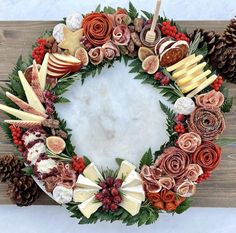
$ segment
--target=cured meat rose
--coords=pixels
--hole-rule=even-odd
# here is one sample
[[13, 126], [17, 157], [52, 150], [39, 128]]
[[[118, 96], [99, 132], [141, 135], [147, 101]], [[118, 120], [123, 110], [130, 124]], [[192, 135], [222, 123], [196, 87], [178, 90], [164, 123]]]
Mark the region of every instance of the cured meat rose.
[[201, 174], [203, 174], [203, 171], [201, 167], [197, 164], [190, 164], [187, 169], [186, 176], [187, 179], [191, 181], [196, 181]]
[[189, 132], [189, 133], [182, 134], [178, 139], [178, 144], [180, 148], [186, 152], [191, 153], [193, 153], [201, 143], [201, 138], [198, 134], [193, 132]]
[[103, 61], [105, 53], [104, 55], [104, 51], [105, 52], [103, 48], [101, 47], [97, 47], [95, 48], [90, 50], [88, 54], [90, 58], [90, 60], [93, 65], [97, 65], [101, 63]]
[[175, 182], [175, 180], [171, 177], [167, 177], [167, 176], [165, 177], [161, 177], [159, 180], [160, 185], [164, 188], [168, 190], [170, 190], [173, 186], [174, 188]]
[[202, 167], [203, 171], [205, 172], [209, 172], [215, 169], [218, 165], [220, 161], [221, 157], [221, 148], [217, 145], [214, 143], [210, 141], [206, 141], [201, 145], [199, 146], [192, 156], [192, 163], [195, 163]]
[[110, 42], [106, 42], [102, 47], [104, 50], [104, 54], [105, 58], [109, 60], [113, 60], [115, 57], [119, 57], [120, 56], [120, 52], [118, 46], [113, 43], [114, 42], [108, 41]]
[[84, 34], [91, 44], [95, 46], [100, 46], [104, 44], [108, 41], [109, 41], [112, 33], [113, 27], [112, 21], [111, 20], [106, 14], [100, 13], [94, 13], [96, 12], [88, 14], [84, 17], [82, 24], [82, 26], [84, 30]]
[[200, 95], [196, 97], [196, 104], [199, 106], [210, 108], [217, 108], [221, 107], [224, 102], [224, 96], [221, 92], [213, 90], [207, 93], [201, 94]]
[[165, 149], [163, 153], [160, 156], [155, 162], [156, 167], [162, 170], [165, 175], [170, 176], [176, 179], [180, 179], [185, 173], [187, 168], [190, 163], [190, 157], [187, 153], [180, 149], [176, 147], [170, 147], [166, 149]]
[[225, 128], [225, 123], [224, 118], [219, 108], [210, 108], [198, 107], [191, 113], [190, 118], [188, 124], [190, 131], [192, 131], [200, 135], [203, 141], [210, 141], [215, 139], [220, 135], [221, 135]]
[[144, 165], [141, 170], [141, 173], [140, 174], [143, 179], [151, 182], [154, 182], [160, 178], [161, 176], [162, 171], [159, 169], [153, 166], [150, 166], [150, 167], [146, 165]]
[[163, 188], [162, 187], [159, 182], [160, 181], [157, 181], [153, 182], [144, 182], [144, 188], [146, 191], [146, 193], [156, 193], [161, 192], [159, 191]]
[[176, 186], [176, 191], [179, 196], [184, 197], [189, 197], [195, 194], [196, 191], [196, 187], [194, 183], [190, 181], [186, 180], [184, 182]]
[[172, 191], [164, 189], [162, 189], [160, 193], [161, 195], [161, 199], [166, 203], [172, 202], [175, 201], [176, 197], [176, 193], [175, 193]]
[[129, 29], [128, 26], [124, 25], [120, 25], [116, 27], [115, 27], [113, 31], [113, 40], [116, 45], [128, 45], [129, 42], [131, 37], [131, 34]]

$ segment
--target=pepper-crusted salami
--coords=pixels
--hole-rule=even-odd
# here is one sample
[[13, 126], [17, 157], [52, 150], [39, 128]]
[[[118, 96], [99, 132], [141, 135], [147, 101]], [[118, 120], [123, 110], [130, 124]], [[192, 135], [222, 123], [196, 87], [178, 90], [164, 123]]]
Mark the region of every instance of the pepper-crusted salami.
[[177, 48], [170, 48], [163, 52], [163, 53], [160, 57], [160, 62], [161, 66], [166, 67], [170, 66], [176, 63], [184, 58], [184, 54], [182, 50], [182, 49], [175, 47]]

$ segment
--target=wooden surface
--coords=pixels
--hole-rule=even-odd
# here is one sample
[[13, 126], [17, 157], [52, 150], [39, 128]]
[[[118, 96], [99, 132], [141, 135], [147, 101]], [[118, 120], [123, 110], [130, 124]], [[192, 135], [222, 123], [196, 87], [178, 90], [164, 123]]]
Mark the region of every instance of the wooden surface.
[[[31, 46], [35, 41], [37, 37], [47, 29], [51, 29], [57, 22], [48, 22], [42, 21], [38, 22], [18, 21], [17, 22], [11, 21], [0, 21], [0, 85], [4, 85], [4, 83], [8, 81], [8, 74], [13, 67], [18, 57], [22, 54], [23, 56], [27, 54], [31, 51]], [[236, 145], [231, 145], [223, 148], [223, 154], [221, 163], [217, 170], [215, 171], [210, 179], [202, 184], [198, 185], [198, 189], [197, 193], [194, 197], [193, 205], [200, 207], [236, 207]], [[180, 25], [185, 28], [190, 32], [196, 28], [213, 29], [219, 32], [223, 31], [228, 22], [226, 21], [179, 21]], [[236, 136], [236, 104], [235, 104], [231, 113], [226, 115], [227, 128], [223, 136]], [[5, 138], [2, 131], [0, 131], [0, 156], [13, 151], [13, 146]], [[7, 204], [11, 203], [6, 193], [6, 184], [0, 184], [0, 204]], [[44, 193], [36, 204], [54, 204], [54, 202], [48, 198]], [[233, 96], [235, 101], [236, 97], [236, 85], [231, 84], [229, 85], [230, 91], [230, 95]], [[0, 120], [5, 119], [2, 111], [0, 114]]]

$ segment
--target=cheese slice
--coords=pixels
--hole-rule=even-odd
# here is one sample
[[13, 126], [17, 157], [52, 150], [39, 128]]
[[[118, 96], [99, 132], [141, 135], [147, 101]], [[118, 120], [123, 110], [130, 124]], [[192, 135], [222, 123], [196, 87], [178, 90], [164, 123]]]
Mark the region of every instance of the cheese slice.
[[20, 110], [15, 109], [4, 105], [0, 104], [0, 110], [2, 110], [22, 120], [28, 121], [32, 121], [41, 122], [46, 119], [44, 117], [35, 115], [30, 113], [24, 112]]
[[26, 79], [22, 71], [18, 71], [18, 76], [19, 74], [20, 80], [21, 82], [26, 95], [29, 105], [39, 111], [45, 113], [45, 110], [42, 104], [32, 88]]
[[141, 201], [144, 201], [145, 199], [145, 194], [142, 184], [134, 187], [130, 187], [122, 188], [120, 189], [122, 193], [123, 193], [127, 196], [130, 196], [137, 199]]
[[94, 182], [96, 182], [100, 180], [103, 180], [103, 178], [101, 174], [97, 168], [94, 163], [90, 163], [84, 170], [83, 173], [85, 177]]
[[85, 177], [84, 177], [81, 173], [78, 177], [76, 184], [76, 186], [80, 188], [91, 189], [97, 189], [97, 190], [101, 189], [101, 187], [89, 179]]
[[141, 205], [142, 202], [139, 200], [130, 196], [126, 195], [122, 195], [122, 199], [123, 199], [121, 203], [120, 202], [120, 206], [130, 213], [133, 216], [139, 213], [139, 212]]
[[93, 195], [94, 197], [95, 192], [96, 194], [98, 190], [96, 189], [87, 189], [79, 188], [75, 188], [73, 194], [73, 201], [77, 203], [78, 202], [83, 202], [92, 197]]
[[187, 95], [187, 97], [191, 98], [193, 97], [201, 91], [210, 85], [217, 79], [217, 75], [213, 75], [211, 76], [207, 79], [197, 88]]
[[175, 70], [179, 68], [184, 65], [195, 57], [195, 54], [193, 54], [185, 58], [173, 65], [166, 68], [168, 72], [174, 71]]
[[186, 62], [185, 66], [190, 66], [196, 63], [197, 63], [203, 59], [203, 56], [201, 55], [197, 55], [199, 56], [192, 58], [194, 59], [190, 59], [190, 60]]
[[78, 207], [81, 212], [86, 218], [90, 218], [90, 217], [93, 213], [97, 211], [97, 209], [101, 207], [102, 205], [102, 203], [97, 201], [93, 195], [92, 197], [82, 203], [78, 205]]
[[117, 178], [127, 177], [131, 172], [131, 171], [135, 170], [135, 166], [127, 161], [126, 160], [122, 161], [122, 162], [120, 166], [119, 172], [118, 173]]
[[180, 88], [181, 90], [184, 94], [187, 93], [200, 86], [206, 79], [204, 76], [200, 81], [196, 82], [192, 81], [188, 83], [181, 87]]
[[205, 67], [207, 63], [205, 62], [203, 62], [199, 64], [191, 69], [187, 72], [187, 75], [190, 75], [198, 71], [200, 71]]
[[185, 68], [185, 66], [181, 69], [179, 69], [173, 72], [172, 76], [175, 80], [183, 77], [187, 75], [187, 73], [190, 69], [194, 68], [194, 65], [188, 67], [186, 66]]
[[47, 53], [44, 57], [44, 59], [39, 72], [39, 79], [40, 85], [42, 90], [44, 90], [46, 85], [47, 69], [49, 57], [49, 53]]
[[140, 176], [139, 173], [138, 173], [134, 170], [132, 170], [128, 176], [126, 178], [122, 184], [121, 188], [122, 187], [132, 187], [142, 184], [142, 181]]

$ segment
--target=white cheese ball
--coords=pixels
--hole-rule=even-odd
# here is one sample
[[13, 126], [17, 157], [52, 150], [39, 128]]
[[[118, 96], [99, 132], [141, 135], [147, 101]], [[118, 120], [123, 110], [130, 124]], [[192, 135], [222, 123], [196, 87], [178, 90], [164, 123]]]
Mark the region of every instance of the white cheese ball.
[[195, 108], [195, 104], [193, 100], [191, 98], [187, 97], [181, 97], [178, 99], [177, 100], [174, 105], [174, 110], [179, 114], [188, 115], [192, 113], [193, 112]]
[[40, 161], [36, 163], [37, 168], [37, 172], [41, 173], [42, 174], [47, 174], [51, 172], [53, 168], [56, 168], [57, 166], [57, 165], [56, 161], [50, 158], [49, 159], [45, 159], [41, 160]]
[[73, 13], [69, 15], [66, 19], [66, 24], [68, 28], [72, 31], [75, 31], [81, 28], [82, 26], [83, 16], [81, 14], [77, 13]]
[[63, 30], [66, 25], [61, 23], [60, 23], [56, 25], [53, 30], [53, 36], [57, 42], [58, 43], [60, 43], [64, 38], [64, 34]]
[[73, 192], [72, 188], [67, 188], [63, 186], [56, 186], [53, 191], [53, 197], [56, 202], [60, 204], [65, 204], [70, 202], [71, 200], [72, 202]]
[[34, 165], [41, 154], [47, 153], [46, 152], [46, 147], [44, 143], [40, 142], [39, 142], [35, 144], [30, 148], [28, 149], [27, 154], [27, 160], [31, 162], [31, 165]]

